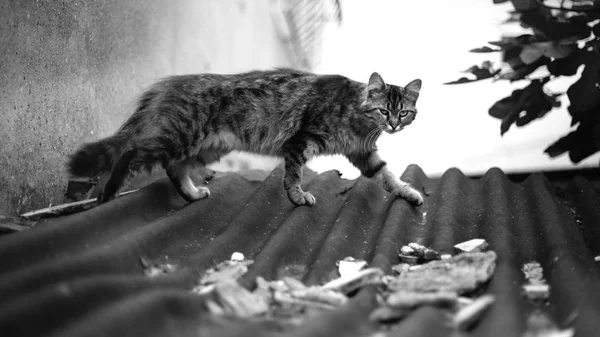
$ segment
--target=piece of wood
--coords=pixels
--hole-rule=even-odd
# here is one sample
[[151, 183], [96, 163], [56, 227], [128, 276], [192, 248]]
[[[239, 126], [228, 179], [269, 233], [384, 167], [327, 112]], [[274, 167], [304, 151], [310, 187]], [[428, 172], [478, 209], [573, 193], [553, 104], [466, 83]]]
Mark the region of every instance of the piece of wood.
[[[80, 201], [73, 202], [41, 209], [28, 212], [20, 215], [23, 218], [29, 220], [37, 220], [52, 217], [56, 217], [76, 213], [90, 209], [96, 206], [97, 198], [93, 198]], [[123, 196], [138, 191], [136, 190], [131, 190], [119, 194], [119, 196]]]

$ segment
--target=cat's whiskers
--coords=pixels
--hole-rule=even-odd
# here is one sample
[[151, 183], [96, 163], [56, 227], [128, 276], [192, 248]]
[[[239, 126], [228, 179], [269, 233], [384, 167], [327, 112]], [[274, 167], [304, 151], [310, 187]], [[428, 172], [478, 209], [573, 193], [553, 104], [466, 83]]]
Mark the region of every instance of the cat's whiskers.
[[372, 144], [375, 142], [383, 130], [381, 126], [378, 126], [369, 132], [366, 137], [362, 140], [361, 144], [362, 149], [366, 152], [370, 152], [373, 148]]
[[368, 148], [369, 138], [376, 132], [378, 128], [374, 128], [374, 129], [370, 131], [364, 139], [361, 139], [361, 151], [368, 152]]

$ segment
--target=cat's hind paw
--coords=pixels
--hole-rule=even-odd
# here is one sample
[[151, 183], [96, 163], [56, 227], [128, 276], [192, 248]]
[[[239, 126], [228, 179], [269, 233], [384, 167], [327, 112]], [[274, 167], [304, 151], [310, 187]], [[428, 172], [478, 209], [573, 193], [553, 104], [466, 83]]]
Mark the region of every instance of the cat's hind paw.
[[182, 197], [187, 201], [190, 202], [206, 198], [210, 195], [210, 191], [207, 187], [203, 186], [197, 186], [199, 187], [192, 186], [189, 188], [185, 189], [181, 189], [179, 192]]
[[205, 198], [209, 196], [210, 196], [210, 191], [207, 187], [203, 186], [198, 186], [200, 187], [195, 187], [197, 188], [197, 192], [193, 194], [194, 200], [197, 200]]
[[286, 192], [288, 192], [288, 196], [291, 202], [295, 204], [297, 206], [306, 205], [311, 206], [315, 204], [316, 200], [314, 196], [311, 193], [302, 191], [302, 189], [298, 188], [291, 188]]

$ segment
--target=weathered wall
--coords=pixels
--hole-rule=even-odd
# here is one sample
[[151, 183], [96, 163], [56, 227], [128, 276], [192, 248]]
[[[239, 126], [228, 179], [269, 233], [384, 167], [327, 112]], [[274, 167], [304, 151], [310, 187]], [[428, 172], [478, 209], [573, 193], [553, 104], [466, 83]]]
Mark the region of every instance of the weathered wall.
[[289, 56], [278, 38], [270, 16], [268, 0], [241, 0], [221, 1], [199, 0], [176, 0], [152, 1], [138, 0], [60, 1], [0, 0], [0, 197], [0, 214], [13, 214], [62, 202], [67, 180], [64, 164], [67, 155], [82, 143], [98, 139], [113, 133], [132, 111], [134, 97], [154, 81], [167, 75], [198, 72], [231, 72], [291, 65]]

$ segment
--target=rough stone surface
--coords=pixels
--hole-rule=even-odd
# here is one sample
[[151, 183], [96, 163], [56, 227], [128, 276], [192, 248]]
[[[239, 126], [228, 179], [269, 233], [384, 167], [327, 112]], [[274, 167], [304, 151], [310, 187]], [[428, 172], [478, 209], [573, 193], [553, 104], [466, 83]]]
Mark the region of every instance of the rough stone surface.
[[0, 2], [0, 112], [0, 214], [16, 214], [62, 202], [68, 178], [64, 169], [65, 157], [80, 145], [112, 134], [131, 113], [135, 97], [152, 82], [169, 75], [202, 72], [235, 72], [292, 65], [288, 53], [278, 38], [269, 13], [269, 1], [219, 1], [197, 0], [153, 1], [134, 0], [124, 1], [25, 1], [7, 0]]
[[493, 274], [495, 269], [497, 256], [492, 250], [488, 252], [464, 253], [455, 256], [449, 259], [430, 262], [419, 266], [419, 268], [401, 274], [395, 279], [391, 281], [389, 288], [396, 291], [432, 292], [437, 291], [454, 291], [460, 294], [475, 290], [481, 284], [488, 281]]

